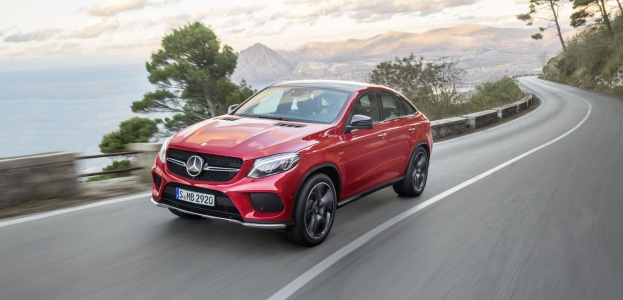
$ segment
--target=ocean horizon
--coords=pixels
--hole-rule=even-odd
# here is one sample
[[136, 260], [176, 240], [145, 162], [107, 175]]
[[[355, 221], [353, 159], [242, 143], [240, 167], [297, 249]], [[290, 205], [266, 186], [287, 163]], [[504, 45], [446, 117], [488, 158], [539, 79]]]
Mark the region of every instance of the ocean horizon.
[[[135, 101], [142, 99], [144, 93], [154, 90], [155, 86], [148, 82], [144, 63], [72, 68], [0, 72], [0, 102], [3, 108], [0, 112], [0, 159], [10, 157], [65, 151], [75, 152], [79, 155], [89, 155], [100, 154], [99, 145], [104, 135], [118, 129], [120, 122], [135, 116], [150, 117], [162, 117], [167, 114], [150, 115], [134, 114], [129, 106]], [[78, 173], [98, 171], [110, 163], [110, 158], [80, 161]]]

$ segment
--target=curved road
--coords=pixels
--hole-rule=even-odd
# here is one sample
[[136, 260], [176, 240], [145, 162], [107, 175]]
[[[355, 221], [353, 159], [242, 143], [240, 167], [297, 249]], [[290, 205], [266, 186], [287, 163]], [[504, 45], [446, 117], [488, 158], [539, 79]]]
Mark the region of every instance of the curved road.
[[258, 299], [288, 297], [298, 299], [623, 299], [623, 101], [596, 93], [532, 78], [522, 78], [520, 82], [544, 101], [538, 109], [514, 121], [478, 133], [435, 144], [427, 189], [420, 198], [398, 198], [390, 188], [371, 195], [339, 210], [331, 235], [325, 243], [315, 248], [303, 248], [289, 243], [277, 232], [249, 229], [233, 224], [206, 220], [192, 221], [179, 219], [165, 210], [153, 206], [144, 195], [103, 205], [27, 219], [18, 219], [0, 222], [0, 299]]

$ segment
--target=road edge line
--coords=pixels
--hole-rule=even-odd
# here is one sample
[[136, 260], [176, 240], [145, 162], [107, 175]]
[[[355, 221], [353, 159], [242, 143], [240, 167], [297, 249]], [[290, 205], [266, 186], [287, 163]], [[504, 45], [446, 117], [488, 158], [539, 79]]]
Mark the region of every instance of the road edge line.
[[120, 197], [110, 199], [110, 200], [99, 201], [99, 202], [72, 207], [40, 213], [24, 217], [21, 217], [4, 221], [0, 221], [0, 228], [8, 226], [27, 222], [46, 218], [50, 217], [69, 213], [88, 209], [123, 202], [151, 196], [151, 192], [143, 193]]

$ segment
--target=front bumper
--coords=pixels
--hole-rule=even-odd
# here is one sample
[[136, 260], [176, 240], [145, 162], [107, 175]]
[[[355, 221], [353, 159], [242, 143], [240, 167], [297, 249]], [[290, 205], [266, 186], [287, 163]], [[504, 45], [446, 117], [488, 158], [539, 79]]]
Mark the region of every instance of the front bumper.
[[[297, 189], [306, 169], [294, 168], [285, 172], [257, 179], [245, 177], [252, 166], [253, 161], [245, 161], [239, 172], [232, 180], [225, 182], [210, 182], [193, 180], [182, 177], [172, 172], [167, 165], [162, 163], [156, 158], [152, 171], [153, 178], [152, 191], [152, 202], [160, 207], [164, 207], [207, 218], [224, 220], [255, 228], [272, 228], [279, 229], [293, 224], [292, 217], [292, 207]], [[176, 200], [175, 193], [176, 188], [215, 195], [215, 205], [211, 207]]]
[[219, 217], [211, 215], [203, 214], [186, 210], [155, 201], [152, 197], [151, 199], [152, 203], [159, 207], [173, 209], [189, 214], [200, 216], [206, 218], [227, 221], [235, 223], [240, 224], [246, 227], [264, 229], [283, 229], [289, 224], [281, 223], [266, 223], [248, 222], [227, 218]]

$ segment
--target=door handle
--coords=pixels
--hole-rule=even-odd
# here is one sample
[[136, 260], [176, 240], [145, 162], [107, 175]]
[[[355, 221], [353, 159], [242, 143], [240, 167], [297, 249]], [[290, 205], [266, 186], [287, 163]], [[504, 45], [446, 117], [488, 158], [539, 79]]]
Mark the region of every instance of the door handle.
[[382, 133], [378, 135], [379, 137], [383, 138], [388, 134], [386, 133]]
[[414, 128], [411, 128], [407, 131], [412, 132], [413, 132], [417, 129]]

